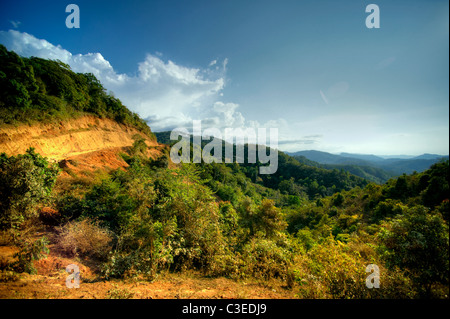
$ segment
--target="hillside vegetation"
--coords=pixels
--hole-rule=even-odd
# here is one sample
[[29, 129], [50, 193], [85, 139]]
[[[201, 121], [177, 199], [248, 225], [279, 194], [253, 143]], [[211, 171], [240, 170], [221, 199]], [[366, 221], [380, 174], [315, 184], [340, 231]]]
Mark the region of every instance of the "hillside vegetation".
[[312, 151], [301, 151], [289, 154], [300, 161], [309, 160], [318, 163], [320, 167], [331, 169], [343, 169], [351, 173], [378, 183], [384, 183], [390, 178], [399, 176], [405, 173], [410, 174], [417, 172], [422, 172], [427, 169], [433, 164], [445, 159], [449, 159], [448, 155], [444, 156], [429, 154], [425, 154], [410, 158], [383, 158], [378, 156], [372, 155], [342, 153], [338, 155], [325, 152]]
[[55, 123], [59, 120], [73, 118], [88, 114], [92, 114], [101, 118], [106, 117], [123, 124], [131, 125], [151, 137], [151, 130], [139, 116], [126, 108], [121, 101], [110, 94], [107, 94], [105, 89], [92, 73], [74, 73], [69, 66], [60, 61], [47, 60], [35, 57], [27, 58], [21, 57], [13, 51], [9, 51], [0, 43], [0, 124], [13, 124], [43, 122], [50, 122]]
[[[70, 173], [65, 166], [52, 164], [32, 148], [19, 155], [1, 153], [0, 158], [0, 246], [16, 247], [14, 258], [0, 258], [0, 295], [8, 294], [12, 286], [19, 287], [22, 274], [37, 272], [39, 262], [49, 254], [91, 265], [95, 272], [94, 278], [82, 279], [81, 286], [105, 286], [99, 281], [122, 282], [132, 279], [141, 284], [163, 280], [167, 274], [188, 274], [191, 270], [209, 279], [225, 278], [232, 281], [253, 280], [262, 285], [277, 281], [285, 293], [297, 298], [448, 298], [449, 248], [449, 161], [437, 163], [424, 172], [400, 176], [380, 186], [341, 170], [330, 170], [308, 165], [280, 152], [277, 173], [272, 175], [258, 175], [259, 163], [204, 163], [175, 165], [170, 161], [168, 149], [163, 149], [158, 156], [149, 157], [144, 137], [136, 137], [131, 147], [120, 155], [127, 165], [113, 170], [100, 170], [90, 179], [82, 179], [72, 172], [71, 183], [59, 184], [61, 174]], [[94, 89], [92, 97], [88, 89], [100, 85], [94, 77], [74, 73], [61, 63], [37, 59], [24, 59], [3, 49], [2, 58], [21, 68], [5, 68], [2, 62], [2, 80], [14, 94], [7, 94], [2, 83], [1, 120], [5, 123], [23, 122], [41, 120], [87, 112], [139, 127], [145, 124], [115, 99], [118, 109], [109, 107], [107, 102], [111, 97]], [[40, 65], [51, 65], [55, 74], [65, 74], [74, 82], [58, 94], [51, 90], [52, 78], [36, 71]], [[380, 269], [380, 288], [366, 287], [366, 266], [374, 264]], [[61, 108], [40, 104], [38, 97], [55, 101]], [[115, 291], [114, 295], [125, 298], [131, 297], [129, 291]], [[72, 85], [87, 89], [83, 99]], [[38, 106], [43, 108], [43, 119], [39, 118]]]

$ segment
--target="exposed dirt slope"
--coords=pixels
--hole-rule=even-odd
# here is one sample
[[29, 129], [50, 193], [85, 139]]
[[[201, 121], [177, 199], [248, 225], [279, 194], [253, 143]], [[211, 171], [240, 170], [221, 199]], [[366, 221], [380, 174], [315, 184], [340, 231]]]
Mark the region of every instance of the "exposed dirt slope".
[[[0, 299], [129, 299], [211, 299], [289, 299], [296, 298], [295, 291], [286, 288], [281, 282], [273, 280], [264, 282], [255, 280], [234, 280], [222, 277], [214, 278], [208, 278], [197, 272], [179, 273], [161, 273], [155, 281], [151, 282], [140, 279], [129, 279], [121, 280], [113, 279], [106, 281], [102, 280], [84, 260], [63, 257], [50, 253], [49, 257], [33, 262], [39, 274], [33, 275], [22, 273], [5, 283], [0, 283]], [[75, 264], [79, 267], [81, 279], [79, 288], [70, 289], [66, 287], [65, 281], [68, 275], [64, 268], [71, 264]]]
[[101, 119], [91, 116], [85, 116], [80, 118], [53, 124], [22, 125], [17, 127], [11, 126], [4, 126], [0, 127], [0, 152], [4, 152], [10, 155], [14, 155], [24, 153], [30, 146], [35, 148], [37, 152], [46, 157], [52, 161], [58, 161], [82, 154], [101, 151], [106, 149], [130, 147], [134, 141], [132, 138], [136, 133], [146, 138], [148, 146], [158, 146], [157, 141], [152, 141], [142, 133], [131, 127], [126, 126], [109, 119]]

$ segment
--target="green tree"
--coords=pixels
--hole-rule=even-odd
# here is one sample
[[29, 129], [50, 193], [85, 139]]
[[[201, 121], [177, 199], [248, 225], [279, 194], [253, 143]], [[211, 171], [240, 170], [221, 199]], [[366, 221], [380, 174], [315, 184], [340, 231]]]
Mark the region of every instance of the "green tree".
[[243, 226], [249, 229], [249, 235], [252, 236], [260, 232], [267, 238], [273, 238], [280, 232], [284, 231], [288, 225], [282, 216], [281, 209], [276, 207], [273, 200], [267, 199], [263, 199], [260, 205], [255, 205], [249, 197], [245, 197], [240, 204], [239, 208]]
[[286, 229], [287, 225], [282, 216], [281, 209], [275, 207], [274, 201], [269, 199], [263, 199], [262, 203], [258, 208], [257, 213], [258, 219], [256, 227], [259, 229], [263, 230], [267, 238], [271, 238], [275, 236]]
[[134, 143], [133, 143], [131, 151], [132, 155], [137, 156], [141, 155], [140, 156], [144, 155], [147, 149], [147, 145], [145, 142], [145, 138], [138, 134], [135, 134], [133, 137]]
[[0, 228], [15, 228], [21, 225], [26, 219], [37, 215], [36, 206], [49, 198], [59, 170], [56, 165], [49, 165], [48, 161], [40, 155], [36, 153], [33, 148], [29, 148], [26, 153], [21, 155], [8, 157], [5, 153], [0, 154]]
[[450, 192], [449, 185], [449, 162], [447, 161], [445, 162], [439, 163], [432, 165], [429, 171], [430, 179], [426, 188], [422, 195], [424, 205], [428, 207], [433, 208], [441, 204], [443, 200], [447, 199], [448, 201]]
[[449, 230], [448, 226], [443, 219], [441, 214], [435, 212], [431, 212], [426, 208], [422, 206], [416, 206], [407, 210], [404, 214], [385, 224], [379, 235], [381, 242], [379, 249], [382, 256], [386, 261], [388, 266], [392, 268], [396, 266], [407, 272], [417, 286], [419, 291], [423, 296], [430, 297], [433, 283], [440, 283], [448, 285], [449, 261]]

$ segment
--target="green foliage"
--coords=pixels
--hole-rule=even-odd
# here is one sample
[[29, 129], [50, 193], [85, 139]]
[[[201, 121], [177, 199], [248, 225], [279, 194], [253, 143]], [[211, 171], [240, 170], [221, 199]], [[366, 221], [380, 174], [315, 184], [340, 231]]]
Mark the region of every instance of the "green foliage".
[[113, 253], [105, 265], [104, 274], [108, 277], [123, 276], [127, 274], [141, 274], [149, 278], [154, 278], [160, 269], [186, 269], [192, 267], [203, 270], [207, 273], [222, 271], [217, 261], [225, 252], [225, 244], [219, 224], [220, 214], [211, 192], [201, 184], [196, 170], [191, 166], [187, 165], [176, 171], [152, 168], [143, 164], [140, 160], [135, 158], [126, 173], [120, 170], [114, 172], [99, 184], [95, 185], [79, 200], [74, 200], [75, 204], [65, 208], [64, 215], [84, 216], [97, 219], [117, 235], [117, 241]]
[[115, 277], [142, 275], [147, 279], [152, 280], [156, 277], [158, 270], [165, 268], [173, 262], [173, 258], [171, 253], [171, 242], [176, 230], [176, 220], [171, 220], [164, 223], [157, 221], [151, 221], [149, 217], [135, 216], [127, 229], [123, 231], [118, 240], [115, 252], [109, 256], [108, 262], [104, 264], [102, 271], [106, 278]]
[[113, 285], [114, 288], [111, 289], [107, 291], [107, 299], [129, 299], [133, 298], [134, 294], [134, 293], [126, 289], [120, 288], [116, 285]]
[[431, 287], [433, 283], [440, 283], [448, 285], [449, 261], [449, 230], [448, 225], [443, 219], [440, 213], [432, 212], [430, 213], [428, 209], [422, 206], [418, 206], [410, 208], [403, 214], [391, 221], [384, 224], [380, 232], [379, 236], [381, 244], [379, 248], [381, 256], [386, 260], [388, 268], [397, 266], [403, 269], [407, 269], [408, 272], [418, 286], [421, 293], [429, 297], [431, 293]]
[[[279, 189], [291, 195], [301, 196], [305, 192], [310, 200], [319, 197], [328, 196], [343, 190], [349, 190], [357, 186], [365, 186], [368, 181], [342, 170], [332, 169], [332, 170], [306, 165], [301, 163], [297, 160], [287, 155], [282, 152], [278, 152], [278, 170], [273, 175], [260, 175], [263, 185], [275, 189]], [[248, 164], [244, 164], [244, 169], [252, 166]], [[251, 172], [247, 172], [247, 176], [250, 177]]]
[[163, 154], [158, 157], [158, 158], [151, 160], [153, 159], [149, 159], [149, 165], [151, 168], [158, 169], [163, 169], [168, 168], [169, 164], [169, 156], [166, 154]]
[[[102, 259], [102, 273], [106, 278], [140, 276], [153, 280], [161, 270], [175, 271], [197, 269], [210, 276], [251, 277], [266, 280], [277, 278], [283, 280], [303, 298], [387, 298], [442, 297], [441, 291], [448, 290], [449, 161], [438, 163], [425, 172], [399, 176], [379, 185], [354, 175], [366, 177], [375, 182], [388, 179], [383, 172], [368, 168], [318, 165], [303, 158], [294, 158], [278, 152], [278, 169], [274, 175], [259, 175], [260, 163], [235, 163], [212, 163], [184, 164], [169, 170], [168, 152], [155, 159], [146, 158], [147, 145], [144, 136], [155, 138], [145, 122], [109, 94], [94, 75], [74, 73], [65, 63], [35, 58], [22, 58], [0, 45], [0, 124], [67, 119], [87, 114], [108, 118], [136, 128], [143, 133], [135, 136], [130, 156], [123, 156], [129, 166], [126, 170], [113, 171], [99, 181], [84, 185], [85, 192], [57, 196], [58, 209], [65, 224], [58, 227], [57, 246], [68, 254]], [[37, 215], [37, 208], [50, 198], [58, 170], [30, 148], [25, 155], [14, 156], [0, 155], [0, 229], [10, 232], [16, 231]], [[17, 270], [33, 272], [32, 261], [40, 258], [47, 245], [46, 238], [33, 242], [23, 242], [15, 266]], [[372, 262], [379, 265], [382, 272], [382, 288], [369, 290], [365, 286], [365, 267]], [[111, 291], [111, 297], [129, 297], [121, 292]], [[160, 133], [158, 138], [168, 142], [168, 134]], [[247, 144], [243, 153], [249, 154]]]
[[244, 273], [251, 276], [265, 280], [268, 280], [272, 278], [280, 278], [285, 280], [292, 257], [291, 252], [285, 247], [278, 245], [275, 241], [257, 236], [252, 238], [242, 249], [242, 254]]
[[338, 207], [342, 205], [344, 201], [344, 198], [342, 194], [338, 193], [333, 199], [333, 205], [337, 207]]
[[0, 154], [0, 228], [18, 228], [26, 219], [37, 215], [36, 207], [49, 198], [59, 170], [56, 165], [49, 165], [47, 160], [35, 152], [33, 148], [29, 148], [26, 154], [8, 157], [5, 153]]
[[[314, 249], [323, 248], [330, 233], [334, 241], [351, 245], [355, 239], [361, 239], [367, 244], [377, 247], [371, 258], [376, 260], [377, 264], [386, 266], [384, 279], [391, 285], [370, 296], [377, 297], [409, 298], [414, 297], [442, 297], [444, 293], [438, 292], [448, 287], [448, 217], [449, 205], [446, 179], [448, 175], [448, 161], [433, 165], [429, 170], [419, 174], [407, 175], [389, 181], [384, 185], [369, 184], [363, 189], [357, 188], [318, 200], [314, 203], [309, 202], [298, 208], [286, 210], [287, 231], [296, 236], [299, 242], [308, 253]], [[307, 296], [326, 296], [327, 292], [304, 278], [308, 283], [301, 281], [306, 290], [301, 292]], [[439, 195], [430, 200], [428, 189], [433, 189], [433, 193]], [[432, 185], [430, 176], [442, 181]], [[394, 285], [402, 285], [401, 289], [397, 286], [394, 290]], [[367, 265], [375, 260], [367, 260]]]
[[134, 142], [131, 149], [132, 156], [133, 155], [135, 156], [140, 155], [144, 155], [146, 150], [147, 150], [147, 146], [143, 137], [138, 134], [136, 134], [133, 136]]
[[[289, 195], [298, 196], [299, 199], [307, 198], [312, 199], [331, 195], [342, 190], [349, 190], [357, 186], [364, 187], [369, 181], [343, 170], [339, 170], [335, 168], [329, 169], [303, 163], [292, 157], [278, 150], [278, 170], [273, 174], [259, 175], [259, 169], [262, 165], [257, 157], [256, 163], [248, 163], [248, 144], [244, 145], [244, 163], [236, 163], [237, 159], [236, 156], [237, 150], [236, 145], [232, 145], [233, 151], [233, 163], [227, 164], [223, 164], [213, 163], [209, 164], [201, 163], [202, 169], [206, 179], [211, 179], [211, 184], [215, 182], [224, 184], [233, 183], [232, 180], [239, 176], [244, 176], [249, 180], [279, 192], [283, 195]], [[223, 195], [225, 200], [233, 200], [233, 196], [232, 191], [225, 187], [221, 188], [220, 185], [212, 185], [215, 192], [220, 192], [219, 196]], [[170, 136], [169, 132], [159, 132], [157, 134], [160, 143], [165, 143], [170, 145], [178, 141], [170, 141]], [[228, 144], [222, 140], [222, 163], [225, 163], [225, 149]], [[202, 148], [210, 142], [202, 140], [201, 144]], [[193, 136], [189, 138], [193, 143]], [[194, 154], [191, 150], [191, 159]], [[230, 185], [235, 188], [237, 185]], [[245, 194], [247, 190], [242, 191]]]
[[450, 192], [449, 185], [449, 161], [438, 163], [433, 165], [427, 174], [422, 175], [425, 181], [428, 181], [427, 185], [422, 194], [422, 198], [423, 204], [428, 207], [433, 208], [441, 204], [445, 199], [449, 199]]
[[[402, 176], [383, 185], [368, 184], [362, 188], [352, 187], [310, 199], [304, 194], [305, 186], [298, 185], [295, 177], [279, 180], [281, 189], [265, 187], [245, 175], [255, 167], [237, 164], [180, 164], [173, 170], [146, 158], [139, 142], [135, 142], [135, 156], [127, 156], [128, 169], [109, 172], [97, 181], [86, 185], [86, 192], [65, 195], [57, 200], [64, 225], [60, 226], [56, 244], [62, 250], [72, 255], [102, 259], [102, 273], [106, 279], [140, 276], [149, 280], [155, 279], [160, 271], [179, 271], [197, 269], [209, 276], [227, 276], [233, 278], [255, 278], [266, 281], [275, 278], [283, 281], [302, 298], [397, 298], [444, 297], [448, 284], [448, 252], [449, 248], [448, 225], [449, 206], [448, 195], [448, 162], [439, 163], [422, 173]], [[5, 183], [0, 185], [2, 194], [13, 191], [22, 196], [2, 196], [1, 208], [10, 207], [10, 219], [6, 218], [5, 226], [20, 225], [17, 221], [30, 221], [36, 206], [44, 201], [50, 194], [56, 173], [42, 157], [30, 150], [27, 154], [14, 157], [0, 156], [0, 176]], [[43, 243], [37, 242], [22, 249], [18, 264], [21, 271], [32, 271], [30, 263], [44, 247]], [[381, 272], [381, 288], [369, 290], [365, 285], [367, 264], [377, 264]], [[323, 186], [315, 179], [308, 183], [308, 189], [323, 190]], [[24, 196], [21, 189], [36, 189], [40, 191], [30, 191], [33, 196]]]
[[33, 242], [29, 242], [27, 241], [21, 244], [21, 248], [20, 251], [14, 254], [14, 257], [18, 259], [12, 266], [16, 272], [26, 272], [32, 274], [38, 273], [34, 266], [33, 261], [38, 260], [44, 257], [49, 253], [48, 245], [49, 243], [48, 239], [45, 236]]
[[312, 249], [317, 243], [315, 239], [314, 240], [314, 236], [310, 230], [306, 227], [306, 228], [301, 229], [297, 232], [296, 236], [306, 251], [308, 251]]
[[346, 245], [339, 242], [327, 241], [321, 245], [317, 245], [308, 253], [310, 260], [309, 268], [312, 276], [310, 279], [320, 278], [320, 282], [324, 287], [327, 293], [333, 298], [343, 298], [347, 299], [362, 298], [367, 290], [365, 286], [365, 279], [367, 275], [365, 272], [365, 263], [358, 255], [355, 251], [348, 250]]
[[208, 188], [204, 187], [200, 182], [199, 172], [189, 165], [183, 165], [176, 176], [171, 172], [167, 172], [165, 178], [158, 183], [158, 191], [163, 194], [155, 208], [155, 213], [164, 218], [171, 218], [176, 217], [178, 228], [174, 252], [174, 267], [181, 269], [190, 265], [200, 268], [207, 272], [219, 271], [219, 266], [216, 262], [216, 258], [225, 253], [224, 249], [225, 243], [219, 224], [220, 217], [219, 208]]
[[373, 220], [375, 221], [379, 221], [388, 217], [393, 217], [404, 212], [405, 206], [400, 203], [402, 202], [388, 198], [384, 201], [379, 202], [376, 206], [373, 211]]
[[243, 223], [250, 229], [250, 235], [253, 235], [260, 231], [265, 237], [270, 238], [276, 237], [280, 232], [283, 232], [287, 225], [283, 218], [281, 214], [281, 210], [274, 206], [274, 200], [264, 199], [258, 207], [253, 207], [249, 197], [243, 202], [241, 211]]
[[37, 121], [52, 121], [76, 117], [86, 114], [92, 114], [101, 117], [106, 117], [116, 121], [136, 128], [151, 138], [156, 139], [145, 122], [136, 114], [130, 111], [122, 104], [120, 100], [106, 93], [102, 85], [94, 75], [90, 73], [83, 74], [73, 72], [69, 66], [59, 61], [47, 60], [35, 57], [27, 58], [22, 58], [15, 53], [7, 50], [4, 46], [0, 44], [0, 124], [12, 124]]

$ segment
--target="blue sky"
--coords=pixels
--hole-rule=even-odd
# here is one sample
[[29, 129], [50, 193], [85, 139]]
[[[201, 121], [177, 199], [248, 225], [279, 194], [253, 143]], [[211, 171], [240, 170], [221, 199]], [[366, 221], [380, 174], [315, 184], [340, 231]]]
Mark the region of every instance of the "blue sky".
[[[56, 58], [69, 63], [76, 72], [92, 72], [131, 109], [139, 113], [155, 131], [192, 125], [192, 120], [201, 119], [206, 126], [224, 127], [277, 127], [279, 131], [279, 148], [288, 151], [315, 149], [336, 153], [343, 152], [389, 154], [449, 153], [449, 14], [448, 1], [359, 1], [268, 0], [186, 1], [175, 0], [153, 1], [16, 1], [1, 1], [0, 8], [0, 42], [20, 54]], [[80, 29], [67, 29], [65, 6], [72, 2], [80, 7]], [[365, 8], [371, 2], [380, 7], [380, 29], [367, 29]]]

